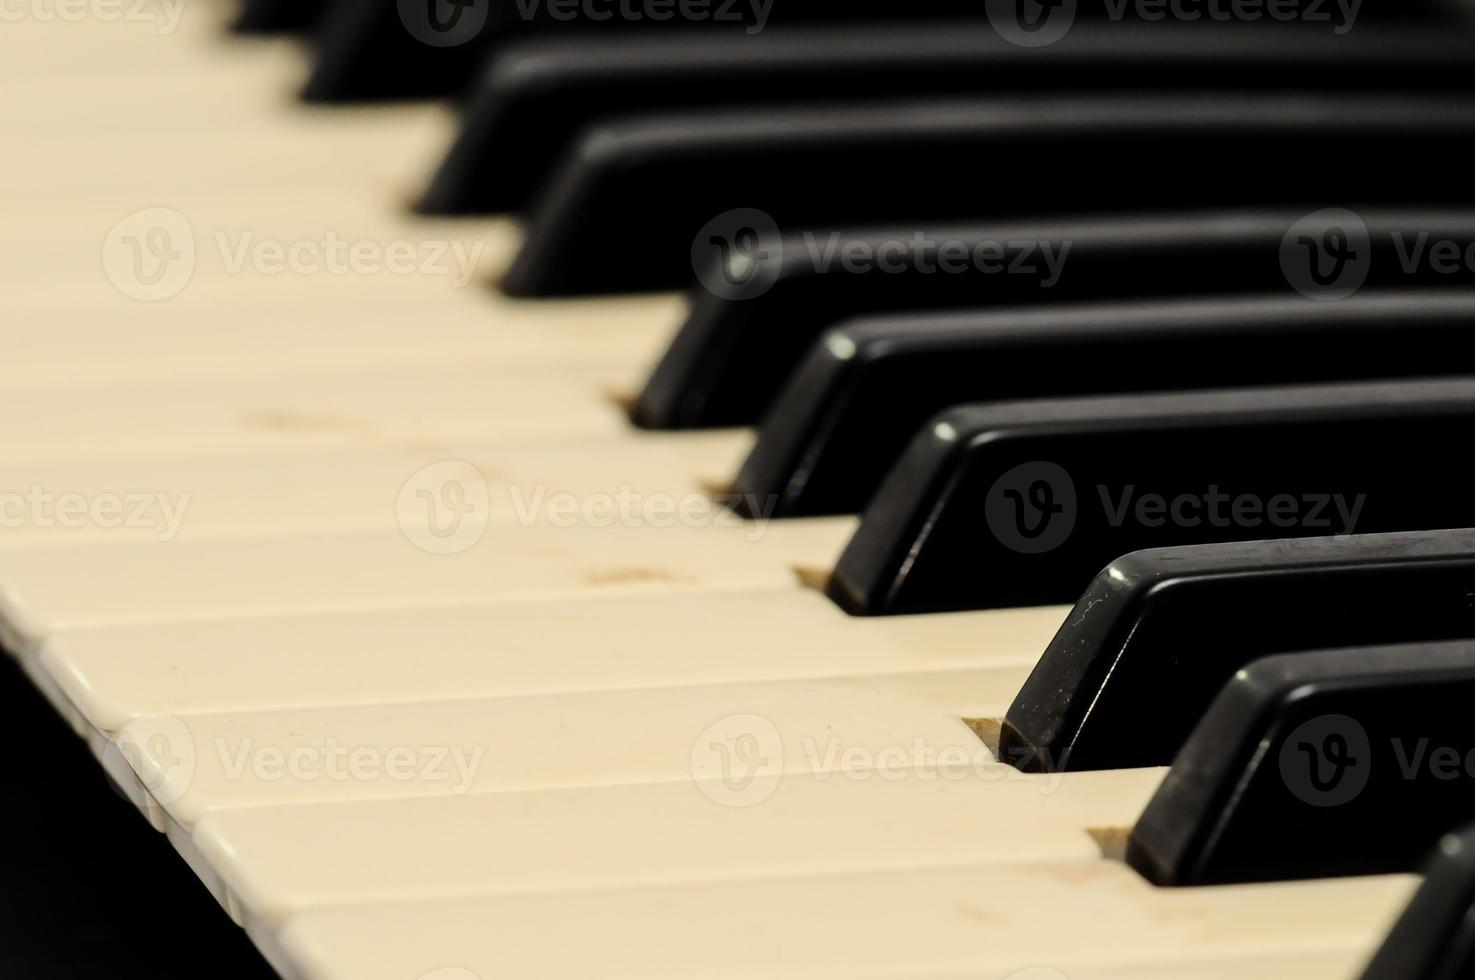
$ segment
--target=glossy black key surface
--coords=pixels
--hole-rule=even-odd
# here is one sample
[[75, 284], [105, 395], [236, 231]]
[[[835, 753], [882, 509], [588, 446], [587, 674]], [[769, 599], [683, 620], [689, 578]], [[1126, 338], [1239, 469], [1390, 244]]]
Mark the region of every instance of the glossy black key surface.
[[[740, 284], [784, 229], [851, 223], [949, 220], [965, 214], [983, 218], [1200, 207], [1463, 203], [1475, 196], [1475, 190], [1439, 168], [1475, 149], [1475, 100], [1449, 96], [1327, 97], [1143, 95], [896, 101], [802, 109], [741, 109], [635, 118], [592, 126], [555, 172], [530, 214], [526, 239], [503, 284], [514, 295], [560, 295], [676, 288], [690, 281], [697, 244], [703, 257], [715, 241], [729, 254], [729, 278]], [[1310, 180], [1286, 179], [1288, 161], [1325, 161]]]
[[1363, 974], [1360, 980], [1464, 980], [1475, 975], [1475, 827], [1443, 836], [1424, 868], [1424, 881]]
[[[973, 227], [941, 225], [808, 233], [787, 237], [766, 264], [756, 290], [692, 288], [690, 313], [632, 408], [632, 420], [645, 428], [666, 429], [757, 424], [821, 334], [850, 316], [891, 311], [977, 308], [1108, 299], [1281, 291], [1299, 296], [1292, 283], [1314, 296], [1342, 295], [1338, 287], [1468, 287], [1475, 283], [1475, 270], [1463, 265], [1436, 269], [1427, 259], [1431, 242], [1455, 242], [1462, 253], [1475, 243], [1475, 212], [1455, 207], [1423, 211], [1357, 208], [1354, 215], [1337, 208], [1308, 217], [1308, 211], [1191, 212], [1165, 215], [987, 224]], [[1340, 240], [1354, 256], [1338, 276], [1314, 278], [1311, 265]], [[834, 258], [849, 250], [878, 261], [845, 264]], [[943, 267], [938, 259], [948, 251], [971, 258]]]
[[1133, 829], [1126, 849], [1128, 863], [1159, 885], [1188, 885], [1411, 872], [1443, 835], [1475, 818], [1475, 731], [1468, 708], [1475, 693], [1475, 642], [1337, 649], [1271, 657], [1250, 664], [1223, 689], [1172, 764], [1172, 768]]
[[1335, 303], [1304, 298], [1252, 297], [1029, 308], [968, 314], [938, 314], [860, 321], [829, 332], [777, 398], [731, 490], [741, 498], [764, 502], [765, 516], [792, 517], [858, 512], [863, 507], [926, 419], [953, 405], [996, 400], [1325, 381], [1475, 374], [1475, 291], [1364, 293]]
[[1286, 539], [1180, 547], [1139, 552], [1116, 560], [1091, 582], [1007, 712], [1000, 737], [999, 758], [1029, 771], [1066, 771], [1169, 765], [1220, 688], [1248, 663], [1273, 653], [1399, 642], [1423, 642], [1475, 636], [1475, 530], [1463, 529], [1325, 538]]
[[[875, 0], [854, 0], [841, 4], [828, 0], [716, 0], [682, 5], [662, 0], [415, 0], [334, 0], [331, 15], [320, 36], [319, 54], [303, 96], [311, 101], [333, 103], [454, 96], [467, 92], [485, 58], [506, 42], [527, 35], [579, 35], [607, 37], [622, 33], [666, 33], [690, 28], [748, 38], [780, 24], [812, 22], [843, 24], [869, 19], [893, 21], [926, 18], [983, 18], [979, 4], [961, 0], [912, 0], [905, 4]], [[1434, 8], [1422, 3], [1418, 19]]]
[[1466, 39], [1432, 26], [1393, 26], [1339, 37], [1321, 27], [1263, 22], [1236, 24], [1083, 22], [1053, 45], [1019, 47], [976, 20], [845, 26], [781, 25], [755, 35], [694, 29], [677, 32], [542, 36], [499, 47], [475, 87], [457, 140], [420, 203], [423, 211], [440, 214], [515, 212], [527, 207], [541, 182], [586, 125], [611, 116], [743, 104], [775, 105], [921, 94], [955, 95], [1173, 88], [1225, 89], [1288, 88], [1373, 91], [1469, 89], [1475, 76]]
[[231, 29], [244, 33], [293, 33], [306, 32], [317, 26], [329, 6], [328, 0], [245, 0], [240, 5]]
[[961, 407], [936, 417], [925, 426], [862, 515], [861, 525], [838, 562], [828, 588], [831, 597], [852, 614], [868, 615], [1072, 603], [1106, 564], [1135, 550], [1202, 543], [1475, 526], [1475, 506], [1462, 447], [1475, 433], [1475, 380], [1459, 379], [1048, 400]]

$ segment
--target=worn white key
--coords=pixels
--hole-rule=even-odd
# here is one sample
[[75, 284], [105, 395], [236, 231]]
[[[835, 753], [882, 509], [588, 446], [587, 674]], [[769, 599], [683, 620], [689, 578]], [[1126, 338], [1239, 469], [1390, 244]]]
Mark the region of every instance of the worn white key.
[[467, 697], [516, 696], [870, 675], [879, 684], [903, 672], [951, 678], [956, 671], [995, 670], [1007, 676], [1032, 666], [1064, 618], [1064, 607], [866, 619], [850, 618], [825, 597], [807, 589], [787, 586], [763, 591], [704, 594], [621, 595], [616, 597], [423, 609], [398, 609], [182, 623], [150, 623], [59, 632], [47, 641], [38, 656], [45, 674], [87, 725], [111, 735], [135, 715], [297, 709], [328, 705], [368, 705]]
[[[510, 222], [432, 220], [399, 212], [364, 214], [365, 199], [394, 192], [388, 185], [375, 194], [363, 187], [335, 185], [325, 190], [306, 184], [273, 186], [271, 199], [255, 205], [249, 188], [228, 196], [164, 176], [151, 186], [132, 182], [114, 189], [72, 195], [63, 206], [42, 199], [22, 205], [16, 220], [39, 230], [0, 239], [0, 282], [21, 294], [51, 283], [103, 285], [139, 303], [161, 304], [216, 283], [225, 283], [234, 294], [265, 288], [289, 296], [298, 279], [322, 279], [348, 297], [370, 286], [389, 291], [415, 290], [422, 293], [473, 291], [497, 274], [516, 240]], [[406, 178], [401, 193], [405, 209], [418, 178]], [[134, 315], [146, 321], [148, 306], [139, 306]]]
[[536, 371], [501, 369], [490, 359], [414, 370], [390, 368], [255, 375], [157, 378], [144, 383], [109, 381], [79, 389], [19, 388], [0, 394], [0, 457], [67, 458], [95, 453], [225, 452], [235, 450], [342, 445], [397, 447], [479, 437], [581, 436], [617, 435], [629, 427], [609, 393], [623, 381], [596, 367]]
[[[141, 315], [134, 302], [119, 295], [114, 308], [40, 309], [19, 316], [4, 329], [7, 357], [0, 365], [0, 380], [9, 388], [21, 385], [59, 389], [113, 379], [141, 381], [155, 375], [185, 376], [326, 370], [349, 371], [372, 367], [446, 364], [461, 356], [508, 366], [601, 365], [635, 380], [653, 363], [681, 318], [684, 303], [675, 296], [604, 299], [553, 304], [518, 303], [483, 288], [452, 296], [441, 314], [427, 316], [424, 301], [384, 305], [377, 289], [365, 296], [341, 295], [279, 313], [263, 302], [223, 305], [184, 294]], [[117, 318], [126, 317], [130, 326], [120, 329]]]
[[[92, 146], [105, 139], [110, 145], [146, 128], [151, 131], [211, 130], [257, 124], [287, 127], [295, 114], [293, 100], [299, 87], [297, 76], [308, 68], [298, 45], [270, 40], [263, 44], [217, 46], [220, 57], [204, 62], [158, 63], [147, 73], [126, 65], [84, 75], [73, 69], [8, 77], [0, 71], [0, 89], [22, 97], [5, 105], [4, 119], [11, 132], [26, 139], [70, 133]], [[388, 148], [398, 121], [418, 115], [420, 127], [436, 114], [427, 107], [388, 106], [343, 113], [324, 111], [317, 113], [326, 125], [342, 125], [345, 118], [372, 124], [384, 133]], [[348, 168], [373, 162], [340, 158], [338, 165]], [[252, 158], [269, 166], [270, 157], [256, 152]], [[85, 122], [87, 129], [78, 131], [76, 123]]]
[[1100, 850], [1086, 828], [1130, 826], [1160, 781], [1160, 769], [1029, 777], [997, 763], [952, 771], [916, 770], [772, 776], [749, 760], [733, 759], [724, 773], [719, 749], [700, 753], [705, 779], [672, 783], [227, 809], [206, 814], [186, 844], [196, 864], [230, 905], [272, 922], [323, 905], [490, 894], [618, 888], [773, 876], [916, 868], [950, 864], [1094, 859]]
[[[1415, 886], [1410, 876], [1220, 888], [1155, 890], [1121, 864], [1099, 861], [931, 869], [711, 883], [332, 908], [300, 913], [274, 934], [263, 926], [254, 934], [291, 980], [513, 980], [573, 976], [665, 980], [698, 976], [736, 980], [964, 980], [1344, 980], [1355, 975]], [[989, 814], [983, 813], [976, 831], [986, 833]]]
[[[12, 194], [28, 187], [38, 195], [60, 197], [63, 190], [85, 183], [90, 191], [129, 191], [143, 186], [200, 189], [217, 187], [266, 189], [279, 182], [300, 185], [332, 185], [343, 180], [342, 159], [358, 159], [357, 172], [365, 176], [398, 179], [424, 157], [417, 145], [390, 142], [398, 131], [415, 140], [443, 145], [450, 131], [438, 112], [417, 110], [394, 117], [382, 112], [368, 119], [333, 118], [325, 113], [301, 112], [229, 126], [218, 123], [192, 127], [146, 125], [129, 130], [125, 139], [109, 142], [115, 157], [105, 169], [84, 154], [88, 147], [97, 145], [95, 134], [70, 131], [32, 134], [23, 144], [12, 147], [16, 163], [0, 176], [0, 189]], [[259, 148], [270, 139], [272, 151], [262, 156]]]
[[779, 682], [318, 708], [269, 712], [139, 717], [122, 728], [117, 737], [140, 780], [178, 823], [190, 828], [208, 813], [224, 808], [689, 781], [695, 772], [712, 779], [728, 778], [727, 764], [754, 765], [764, 779], [780, 774], [829, 772], [890, 779], [915, 766], [996, 766], [987, 749], [949, 702], [1001, 714], [1030, 669], [1021, 664], [1013, 669]]
[[[8, 20], [0, 40], [0, 79], [47, 77], [89, 70], [94, 73], [143, 72], [165, 66], [188, 67], [240, 58], [258, 66], [261, 73], [270, 74], [274, 66], [261, 56], [265, 46], [244, 47], [219, 44], [219, 35], [229, 15], [229, 4], [150, 0], [133, 16], [95, 16], [91, 10], [63, 4], [28, 4], [14, 9], [22, 15]], [[286, 43], [271, 46], [286, 50]]]
[[[430, 606], [632, 592], [664, 593], [762, 588], [792, 583], [795, 567], [830, 568], [854, 530], [853, 518], [681, 527], [673, 515], [670, 527], [525, 527], [490, 524], [478, 529], [459, 510], [452, 515], [445, 539], [402, 532], [251, 538], [16, 550], [0, 560], [0, 623], [8, 649], [24, 655], [58, 630], [98, 625], [413, 606]], [[443, 541], [466, 549], [443, 555], [425, 549]]]
[[524, 526], [638, 518], [660, 501], [687, 508], [702, 502], [715, 520], [721, 504], [708, 500], [706, 489], [733, 474], [752, 439], [745, 430], [678, 434], [629, 434], [621, 438], [550, 443], [480, 442], [394, 448], [355, 447], [208, 456], [193, 454], [58, 461], [0, 461], [0, 551], [71, 544], [159, 541], [247, 534], [397, 529], [436, 520], [447, 482], [454, 482], [467, 499], [486, 500], [486, 521]]

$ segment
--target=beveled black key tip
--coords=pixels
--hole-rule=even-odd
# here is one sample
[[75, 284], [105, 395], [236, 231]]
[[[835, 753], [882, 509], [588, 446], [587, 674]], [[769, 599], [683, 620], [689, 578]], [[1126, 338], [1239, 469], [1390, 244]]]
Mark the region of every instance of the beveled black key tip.
[[1204, 715], [1131, 833], [1126, 859], [1147, 879], [1161, 885], [1202, 885], [1400, 873], [1416, 870], [1430, 847], [1455, 827], [1475, 818], [1475, 801], [1463, 766], [1475, 768], [1475, 732], [1468, 723], [1468, 706], [1475, 693], [1475, 643], [1468, 641], [1327, 650], [1262, 658], [1236, 674]]

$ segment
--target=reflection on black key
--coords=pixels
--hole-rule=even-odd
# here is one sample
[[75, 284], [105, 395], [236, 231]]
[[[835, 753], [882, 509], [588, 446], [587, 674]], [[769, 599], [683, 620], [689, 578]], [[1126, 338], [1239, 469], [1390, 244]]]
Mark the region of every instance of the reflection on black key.
[[[756, 424], [821, 334], [849, 316], [889, 311], [978, 308], [1102, 299], [1280, 291], [1296, 296], [1292, 283], [1318, 298], [1337, 294], [1338, 279], [1319, 281], [1311, 275], [1314, 255], [1303, 243], [1346, 241], [1355, 258], [1342, 268], [1346, 284], [1368, 288], [1467, 287], [1475, 283], [1475, 269], [1462, 266], [1436, 268], [1428, 261], [1431, 243], [1450, 242], [1462, 255], [1475, 241], [1475, 212], [1452, 207], [1435, 211], [1330, 209], [1308, 218], [1306, 211], [1196, 212], [1169, 215], [988, 224], [974, 227], [918, 226], [857, 231], [807, 232], [785, 238], [753, 291], [694, 289], [690, 314], [638, 398], [631, 417], [644, 428], [667, 429]], [[939, 252], [969, 256], [941, 266]], [[835, 257], [852, 253], [875, 261], [841, 262]]]
[[1475, 818], [1475, 731], [1468, 708], [1475, 693], [1475, 643], [1461, 643], [1342, 649], [1271, 657], [1253, 663], [1224, 688], [1174, 761], [1171, 770], [1131, 833], [1127, 861], [1148, 879], [1160, 885], [1190, 885], [1416, 871], [1429, 849], [1447, 832]]
[[1475, 827], [1443, 836], [1424, 868], [1425, 880], [1360, 980], [1462, 980], [1475, 974]]
[[[717, 0], [681, 5], [665, 0], [431, 0], [334, 0], [331, 17], [320, 36], [319, 55], [304, 95], [308, 100], [332, 103], [453, 96], [467, 91], [485, 58], [507, 42], [529, 34], [540, 35], [609, 37], [621, 33], [668, 33], [674, 29], [697, 29], [738, 37], [752, 37], [780, 24], [810, 22], [844, 24], [866, 19], [983, 18], [979, 3], [962, 0], [912, 0], [904, 5], [884, 0], [852, 0], [840, 5], [831, 0]], [[1425, 2], [1418, 20], [1431, 10]]]
[[519, 212], [585, 125], [613, 116], [697, 107], [798, 104], [916, 94], [958, 95], [1137, 89], [1219, 89], [1290, 88], [1375, 91], [1469, 89], [1475, 78], [1464, 37], [1438, 28], [1392, 26], [1340, 37], [1321, 27], [1263, 22], [1239, 24], [1082, 22], [1055, 44], [1030, 48], [1009, 43], [983, 21], [781, 26], [753, 35], [696, 28], [664, 33], [550, 34], [499, 47], [474, 90], [458, 140], [420, 203], [428, 214]]
[[862, 615], [1073, 603], [1100, 569], [1124, 554], [1147, 548], [1214, 542], [1475, 526], [1475, 506], [1463, 446], [1475, 429], [1475, 379], [1251, 389], [1219, 392], [1047, 400], [958, 408], [935, 418], [914, 441], [871, 502], [830, 580], [829, 593], [845, 610]]
[[1010, 708], [1000, 736], [1000, 758], [1026, 770], [1065, 771], [1168, 765], [1221, 687], [1249, 662], [1277, 652], [1399, 642], [1419, 642], [1475, 636], [1475, 529], [1215, 544], [1145, 551], [1112, 562], [1083, 594]]
[[779, 517], [850, 513], [861, 510], [927, 418], [953, 405], [994, 400], [1340, 380], [1387, 379], [1475, 373], [1475, 293], [1452, 292], [1363, 294], [1340, 302], [1258, 297], [1234, 299], [1053, 307], [981, 313], [902, 317], [863, 321], [831, 331], [815, 349], [778, 398], [732, 488], [742, 498], [763, 501], [766, 515]]
[[[692, 276], [694, 245], [718, 241], [728, 253], [728, 280], [742, 283], [784, 230], [841, 223], [920, 221], [1161, 208], [1343, 204], [1457, 204], [1475, 199], [1475, 187], [1441, 172], [1438, 162], [1462, 160], [1475, 145], [1475, 100], [1445, 97], [1146, 96], [903, 101], [810, 109], [739, 110], [646, 117], [594, 126], [565, 158], [532, 210], [525, 242], [503, 284], [514, 295], [559, 295], [681, 287]], [[1286, 179], [1286, 167], [1318, 160], [1314, 180]]]

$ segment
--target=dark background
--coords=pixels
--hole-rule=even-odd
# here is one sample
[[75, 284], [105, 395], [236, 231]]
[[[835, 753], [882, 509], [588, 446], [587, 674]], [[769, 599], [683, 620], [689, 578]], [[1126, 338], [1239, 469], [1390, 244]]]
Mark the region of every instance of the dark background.
[[5, 798], [0, 810], [0, 978], [11, 980], [274, 980], [277, 976], [166, 841], [112, 785], [81, 739], [60, 719], [10, 658], [0, 653], [0, 745], [4, 745]]

